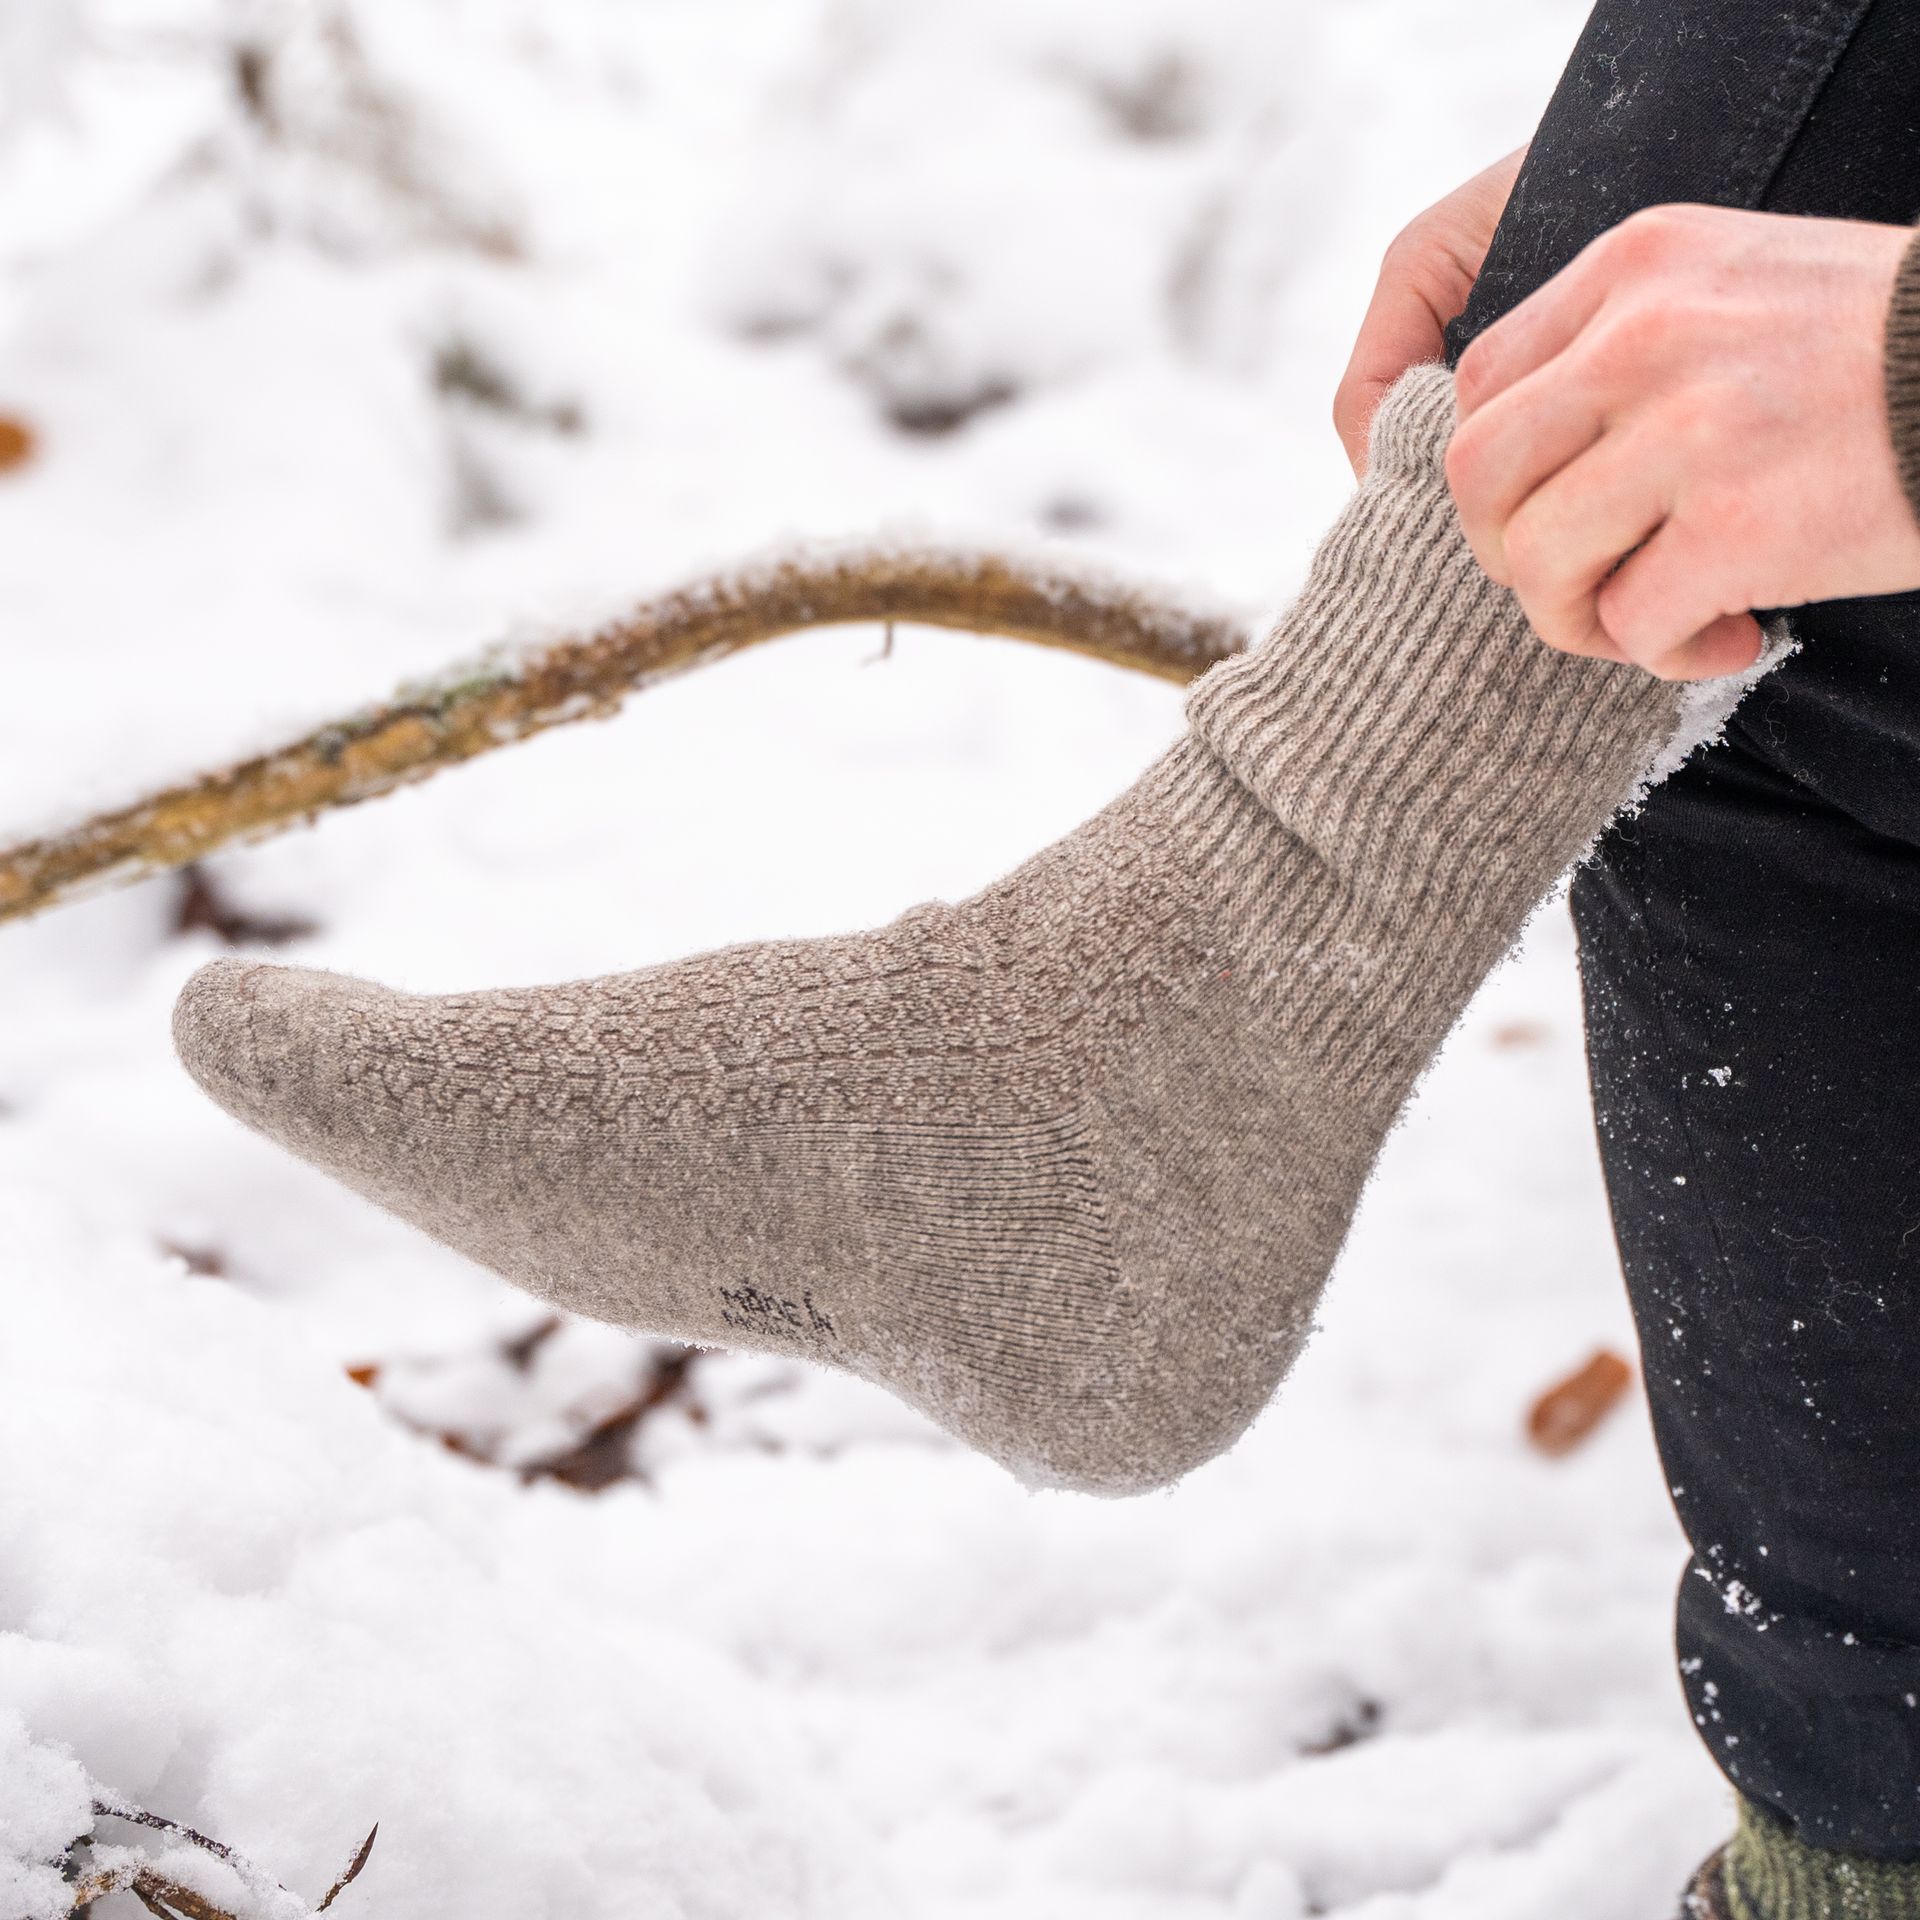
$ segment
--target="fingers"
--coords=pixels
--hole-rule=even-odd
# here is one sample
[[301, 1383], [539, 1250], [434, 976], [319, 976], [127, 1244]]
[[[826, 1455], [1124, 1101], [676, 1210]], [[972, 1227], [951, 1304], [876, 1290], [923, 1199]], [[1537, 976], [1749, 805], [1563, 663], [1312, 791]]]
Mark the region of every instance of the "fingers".
[[1599, 442], [1606, 425], [1601, 407], [1586, 387], [1547, 370], [1528, 377], [1459, 425], [1446, 452], [1446, 472], [1468, 541], [1485, 572], [1505, 585], [1515, 584], [1506, 556], [1506, 530], [1517, 509], [1560, 471]]
[[1729, 572], [1728, 546], [1695, 532], [1695, 522], [1677, 515], [1646, 435], [1619, 431], [1579, 456], [1528, 497], [1507, 524], [1505, 543], [1514, 589], [1539, 638], [1562, 652], [1634, 664], [1663, 679], [1695, 680], [1743, 671], [1758, 659], [1764, 639]]
[[1700, 209], [1675, 205], [1644, 209], [1594, 239], [1573, 260], [1470, 345], [1456, 370], [1460, 411], [1463, 420], [1564, 352], [1591, 325], [1615, 289], [1649, 281], [1697, 246]]
[[1716, 281], [1701, 290], [1700, 251], [1728, 216], [1717, 210], [1672, 205], [1639, 213], [1594, 241], [1571, 264], [1467, 348], [1457, 371], [1458, 427], [1448, 451], [1447, 472], [1465, 533], [1485, 571], [1512, 587], [1541, 639], [1560, 650], [1622, 660], [1669, 679], [1716, 677], [1752, 666], [1764, 643], [1750, 604], [1781, 584], [1778, 516], [1755, 504], [1752, 464], [1729, 451], [1756, 427], [1752, 408], [1738, 403], [1744, 389], [1715, 372], [1729, 349], [1742, 347], [1739, 312]]
[[1411, 366], [1440, 359], [1445, 351], [1444, 327], [1465, 305], [1511, 191], [1525, 153], [1521, 148], [1483, 171], [1412, 222], [1389, 247], [1334, 405], [1334, 425], [1357, 477], [1365, 476], [1371, 415], [1389, 387]]
[[1456, 370], [1456, 400], [1463, 421], [1558, 356], [1579, 337], [1603, 304], [1607, 291], [1606, 278], [1587, 261], [1591, 248], [1474, 340], [1464, 352]]
[[1764, 641], [1759, 623], [1742, 604], [1743, 595], [1725, 579], [1725, 542], [1706, 543], [1674, 520], [1623, 562], [1599, 590], [1597, 612], [1599, 624], [1624, 659], [1668, 679], [1702, 679], [1745, 670], [1758, 660]]
[[1605, 658], [1623, 658], [1617, 637], [1601, 620], [1598, 593], [1621, 559], [1653, 534], [1666, 518], [1667, 502], [1636, 435], [1617, 432], [1578, 456], [1527, 496], [1502, 529], [1503, 555], [1511, 584], [1539, 638], [1559, 650]]
[[1749, 669], [1759, 660], [1765, 637], [1757, 620], [1750, 612], [1719, 617], [1710, 626], [1646, 666], [1648, 671], [1665, 680], [1692, 681], [1717, 678]]

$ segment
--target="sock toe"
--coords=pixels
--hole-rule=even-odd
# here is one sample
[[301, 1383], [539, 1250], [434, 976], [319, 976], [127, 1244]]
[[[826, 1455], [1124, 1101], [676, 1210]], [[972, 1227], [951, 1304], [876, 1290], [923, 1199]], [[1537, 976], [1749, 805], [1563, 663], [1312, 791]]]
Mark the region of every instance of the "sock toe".
[[263, 1083], [251, 1015], [253, 979], [265, 968], [224, 957], [198, 968], [182, 989], [175, 1003], [172, 1026], [176, 1055], [199, 1086], [227, 1112], [256, 1125], [257, 1100]]
[[173, 1036], [178, 1057], [199, 1086], [229, 1114], [296, 1151], [311, 1146], [305, 1139], [337, 1103], [322, 1097], [341, 1064], [339, 1050], [328, 1044], [340, 1012], [360, 999], [386, 991], [338, 974], [222, 958], [197, 969], [181, 990], [173, 1014]]

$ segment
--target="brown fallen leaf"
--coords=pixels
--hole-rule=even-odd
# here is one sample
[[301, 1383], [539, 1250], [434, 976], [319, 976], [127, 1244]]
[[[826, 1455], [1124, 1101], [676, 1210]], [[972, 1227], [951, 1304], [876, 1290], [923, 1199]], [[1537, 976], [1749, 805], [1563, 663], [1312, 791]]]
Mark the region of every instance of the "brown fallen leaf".
[[1537, 1048], [1546, 1044], [1552, 1035], [1546, 1024], [1535, 1020], [1520, 1019], [1505, 1022], [1495, 1028], [1491, 1035], [1491, 1044], [1498, 1050], [1516, 1050]]
[[29, 425], [17, 417], [0, 413], [0, 473], [6, 473], [25, 465], [33, 458], [37, 448], [37, 436]]
[[1548, 1389], [1536, 1400], [1528, 1415], [1527, 1432], [1533, 1445], [1548, 1456], [1564, 1456], [1583, 1442], [1624, 1396], [1634, 1376], [1629, 1363], [1616, 1353], [1603, 1347], [1580, 1368]]
[[372, 1388], [377, 1382], [380, 1376], [381, 1368], [377, 1363], [363, 1363], [346, 1367], [345, 1372], [350, 1381], [363, 1388]]

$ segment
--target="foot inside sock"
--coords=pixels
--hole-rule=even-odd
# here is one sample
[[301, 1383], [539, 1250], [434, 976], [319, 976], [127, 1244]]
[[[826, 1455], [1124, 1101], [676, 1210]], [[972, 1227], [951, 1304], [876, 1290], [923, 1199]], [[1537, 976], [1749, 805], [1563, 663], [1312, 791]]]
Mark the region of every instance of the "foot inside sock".
[[414, 1224], [561, 1306], [690, 1341], [806, 1355], [883, 1384], [1029, 1481], [1118, 1494], [1162, 1484], [1232, 1444], [1298, 1353], [1361, 1187], [1412, 1081], [1539, 897], [1643, 777], [1674, 727], [1675, 692], [1631, 670], [1548, 654], [1473, 562], [1453, 520], [1440, 463], [1451, 420], [1451, 381], [1432, 368], [1408, 378], [1383, 407], [1370, 476], [1319, 553], [1307, 591], [1268, 644], [1206, 677], [1190, 701], [1191, 734], [1095, 820], [969, 903], [923, 907], [872, 935], [734, 949], [670, 966], [548, 989], [419, 998], [324, 974], [216, 962], [188, 983], [175, 1019], [182, 1059], [227, 1109]]
[[1289, 1281], [1329, 1265], [1369, 1157], [1346, 1142], [1357, 1117], [1296, 1060], [1246, 987], [1256, 957], [1237, 950], [1206, 875], [1217, 845], [1254, 842], [1267, 880], [1304, 910], [1329, 879], [1192, 746], [1182, 746], [1114, 808], [971, 903], [922, 908], [870, 936], [733, 949], [672, 966], [536, 991], [414, 997], [323, 974], [219, 961], [190, 982], [176, 1017], [181, 1053], [221, 1104], [403, 1217], [560, 1305], [686, 1340], [799, 1354], [883, 1383], [1032, 1482], [1128, 1490], [1159, 1483], [1219, 1450], [1262, 1406], [1305, 1338], [1315, 1290]]

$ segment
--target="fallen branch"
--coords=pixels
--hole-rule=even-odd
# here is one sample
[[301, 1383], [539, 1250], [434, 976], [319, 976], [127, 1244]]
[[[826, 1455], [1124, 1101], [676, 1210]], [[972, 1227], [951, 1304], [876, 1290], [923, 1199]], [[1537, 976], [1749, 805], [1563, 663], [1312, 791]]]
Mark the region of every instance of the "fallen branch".
[[229, 1910], [216, 1906], [199, 1895], [143, 1865], [124, 1864], [108, 1871], [89, 1875], [76, 1887], [72, 1915], [89, 1916], [92, 1905], [115, 1892], [131, 1892], [150, 1913], [164, 1920], [238, 1920]]
[[1246, 644], [1247, 634], [1231, 617], [1190, 609], [1135, 586], [1028, 566], [990, 554], [875, 548], [789, 558], [698, 582], [658, 598], [586, 636], [518, 650], [498, 649], [425, 685], [404, 688], [387, 704], [317, 730], [295, 742], [41, 838], [0, 850], [0, 921], [19, 918], [106, 887], [181, 867], [221, 848], [267, 836], [335, 807], [371, 799], [482, 753], [572, 720], [610, 715], [628, 695], [690, 669], [801, 629], [880, 620], [994, 634], [1067, 650], [1183, 684]]
[[[73, 1920], [88, 1914], [93, 1904], [116, 1892], [129, 1892], [161, 1920], [239, 1920], [232, 1911], [159, 1872], [150, 1862], [138, 1858], [121, 1861], [108, 1868], [77, 1872], [69, 1912]], [[284, 1894], [286, 1890], [232, 1848], [181, 1823], [113, 1799], [95, 1799], [94, 1818], [113, 1818], [160, 1831], [203, 1851], [227, 1865], [256, 1897], [263, 1892]], [[326, 1911], [365, 1867], [379, 1829], [377, 1823], [319, 1903], [306, 1911], [316, 1916]]]

